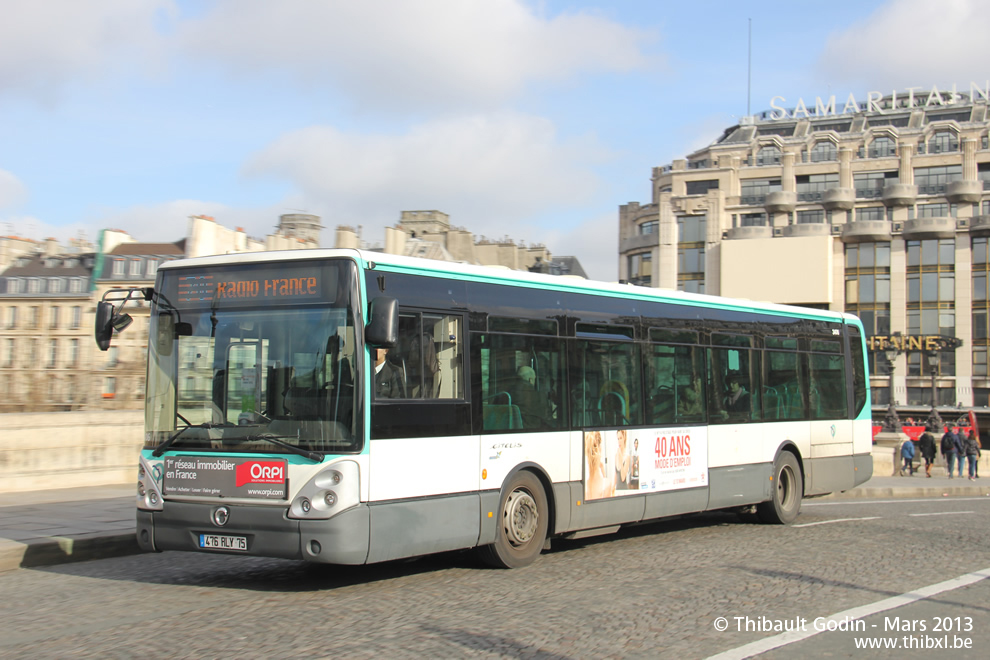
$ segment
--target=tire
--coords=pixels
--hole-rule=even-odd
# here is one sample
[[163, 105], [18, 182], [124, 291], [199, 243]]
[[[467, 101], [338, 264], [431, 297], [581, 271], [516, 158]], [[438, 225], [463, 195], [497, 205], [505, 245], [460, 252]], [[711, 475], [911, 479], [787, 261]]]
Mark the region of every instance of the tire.
[[546, 542], [549, 516], [548, 501], [542, 483], [532, 472], [520, 471], [509, 481], [502, 494], [499, 507], [499, 521], [495, 543], [479, 548], [479, 555], [486, 564], [500, 568], [519, 568], [529, 565], [539, 556]]
[[783, 451], [778, 456], [774, 463], [770, 501], [761, 503], [757, 507], [757, 513], [761, 521], [768, 524], [789, 524], [795, 520], [799, 513], [803, 494], [803, 478], [796, 457], [791, 452]]

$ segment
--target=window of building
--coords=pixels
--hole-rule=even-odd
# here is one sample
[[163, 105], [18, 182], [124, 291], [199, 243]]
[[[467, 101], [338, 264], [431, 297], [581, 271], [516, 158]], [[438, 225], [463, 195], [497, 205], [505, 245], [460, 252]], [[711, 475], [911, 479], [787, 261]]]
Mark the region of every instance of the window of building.
[[919, 204], [917, 207], [918, 218], [943, 217], [950, 217], [950, 207], [948, 203], [932, 203], [930, 204]]
[[872, 221], [885, 220], [886, 216], [886, 209], [883, 207], [865, 207], [855, 209], [855, 221]]
[[[953, 239], [927, 239], [906, 242], [907, 254], [907, 330], [910, 335], [937, 335], [955, 336], [955, 244]], [[908, 358], [908, 376], [928, 376], [927, 366], [921, 353], [909, 353]], [[939, 353], [939, 375], [953, 376], [955, 372], [955, 351], [944, 351]]]
[[58, 341], [57, 339], [51, 339], [49, 343], [49, 351], [47, 367], [50, 368], [55, 368], [57, 365]]
[[79, 354], [79, 340], [75, 338], [70, 339], [69, 354], [69, 366], [74, 368], [78, 366]]
[[990, 280], [990, 260], [988, 247], [989, 237], [973, 237], [971, 241], [972, 277], [972, 317], [973, 375], [987, 377], [987, 352], [990, 346], [990, 299], [988, 292], [988, 280]]
[[797, 212], [797, 224], [819, 224], [825, 222], [825, 214], [824, 210], [806, 210]]
[[768, 145], [763, 147], [758, 151], [756, 159], [756, 166], [779, 165], [781, 161], [781, 151], [776, 145]]
[[740, 214], [740, 227], [765, 226], [768, 224], [766, 213], [749, 213], [749, 214]]
[[706, 239], [706, 228], [707, 216], [677, 216], [678, 232], [678, 243], [693, 243], [704, 242]]
[[838, 173], [829, 173], [825, 174], [801, 175], [796, 177], [796, 184], [798, 199], [800, 201], [820, 201], [823, 197], [825, 191], [832, 188], [838, 187]]
[[962, 179], [962, 165], [950, 165], [946, 166], [919, 168], [915, 168], [914, 173], [915, 183], [918, 187], [919, 194], [943, 194], [948, 183]]
[[937, 131], [928, 142], [928, 153], [933, 154], [959, 151], [959, 140], [955, 133], [950, 131]]
[[75, 306], [72, 308], [71, 327], [73, 329], [78, 329], [81, 325], [81, 320], [82, 308], [79, 306]]
[[14, 329], [17, 327], [18, 317], [18, 308], [13, 306], [8, 308], [7, 317], [7, 329]]
[[862, 199], [878, 199], [882, 197], [882, 192], [885, 185], [899, 182], [898, 171], [879, 171], [877, 172], [867, 172], [855, 173], [853, 176], [853, 182], [856, 193], [856, 197]]
[[129, 275], [132, 277], [140, 277], [143, 271], [141, 259], [132, 259], [130, 263], [130, 270]]
[[28, 278], [27, 283], [27, 292], [31, 294], [36, 294], [41, 292], [41, 280], [38, 278]]
[[84, 286], [85, 282], [83, 278], [77, 278], [79, 277], [70, 279], [69, 284], [69, 289], [70, 293], [80, 293], [84, 292]]
[[[847, 244], [845, 248], [845, 264], [846, 292], [845, 311], [858, 315], [863, 324], [867, 336], [890, 334], [890, 294], [891, 286], [890, 263], [891, 246], [889, 242], [865, 242], [857, 244]], [[884, 358], [869, 352], [870, 373], [881, 374], [889, 373], [889, 366]]]
[[48, 281], [48, 292], [53, 294], [57, 294], [62, 292], [64, 288], [64, 280], [61, 278], [50, 278]]
[[765, 201], [766, 196], [773, 192], [779, 192], [781, 189], [781, 179], [745, 179], [740, 182], [741, 192], [740, 204], [749, 205], [762, 205]]
[[10, 368], [15, 366], [16, 346], [14, 338], [6, 338], [6, 352], [4, 366]]
[[115, 277], [121, 277], [124, 275], [125, 265], [125, 260], [117, 258], [113, 260], [112, 269], [112, 275]]
[[869, 148], [869, 157], [874, 158], [894, 157], [897, 155], [896, 144], [892, 138], [887, 136], [881, 136], [872, 141]]
[[11, 277], [6, 279], [6, 292], [10, 294], [14, 294], [23, 293], [24, 289], [24, 284], [23, 280], [19, 278], [15, 278]]
[[982, 182], [982, 186], [984, 190], [990, 189], [990, 162], [985, 163], [978, 163], [977, 168], [977, 178]]
[[56, 306], [52, 306], [50, 310], [50, 329], [57, 329], [59, 326], [60, 307]]
[[686, 182], [686, 195], [701, 195], [705, 194], [710, 190], [719, 188], [719, 182], [716, 178], [712, 180], [692, 181]]
[[38, 356], [38, 339], [30, 339], [29, 342], [28, 358], [27, 363], [28, 364], [36, 367], [36, 363]]
[[680, 248], [678, 251], [678, 273], [703, 273], [705, 270], [705, 252], [704, 247], [697, 247], [695, 248]]
[[651, 286], [652, 280], [652, 252], [644, 252], [628, 256], [628, 283], [644, 286]]
[[650, 235], [654, 234], [658, 232], [659, 224], [659, 220], [651, 220], [638, 225], [638, 233], [641, 235]]
[[110, 346], [107, 352], [106, 368], [113, 368], [117, 366], [118, 362], [119, 348], [116, 346]]
[[836, 160], [837, 154], [836, 144], [829, 140], [824, 140], [816, 143], [809, 153], [811, 162], [815, 162], [832, 161]]
[[38, 329], [41, 324], [41, 308], [38, 306], [32, 306], [30, 309], [30, 322], [29, 327], [32, 329]]

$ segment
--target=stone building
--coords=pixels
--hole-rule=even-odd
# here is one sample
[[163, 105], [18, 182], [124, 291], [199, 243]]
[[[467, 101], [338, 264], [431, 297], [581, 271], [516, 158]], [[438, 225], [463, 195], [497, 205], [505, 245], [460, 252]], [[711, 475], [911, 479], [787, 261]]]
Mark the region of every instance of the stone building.
[[844, 107], [836, 107], [835, 97], [786, 109], [774, 100], [773, 110], [728, 127], [710, 146], [652, 171], [652, 201], [622, 205], [619, 210], [620, 279], [633, 284], [842, 310], [858, 314], [870, 336], [879, 340], [894, 335], [955, 337], [963, 343], [955, 350], [898, 353], [891, 364], [882, 349], [870, 353], [874, 405], [885, 405], [892, 399], [890, 371], [893, 367], [893, 397], [898, 403], [919, 406], [942, 405], [987, 406], [990, 393], [988, 366], [990, 300], [987, 283], [990, 272], [990, 163], [988, 86], [971, 85], [969, 94], [937, 90], [888, 94], [871, 92], [864, 103], [850, 96]]
[[[381, 250], [385, 253], [508, 268], [514, 270], [540, 270], [557, 274], [571, 274], [584, 277], [584, 272], [575, 257], [564, 257], [554, 261], [549, 250], [543, 245], [522, 245], [509, 238], [494, 240], [483, 238], [478, 241], [471, 232], [464, 228], [452, 227], [448, 215], [439, 211], [402, 211], [400, 221], [395, 227], [385, 227], [385, 245]], [[337, 226], [335, 248], [355, 248], [362, 247], [359, 233], [353, 227]]]

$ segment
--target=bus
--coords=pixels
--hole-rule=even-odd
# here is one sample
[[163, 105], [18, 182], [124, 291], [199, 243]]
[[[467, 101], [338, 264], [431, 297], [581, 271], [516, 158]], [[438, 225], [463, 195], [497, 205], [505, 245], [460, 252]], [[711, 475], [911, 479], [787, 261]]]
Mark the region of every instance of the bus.
[[97, 306], [96, 339], [102, 350], [128, 325], [130, 300], [150, 300], [144, 446], [137, 467], [137, 538], [142, 549], [227, 553], [355, 565], [476, 547], [487, 564], [509, 568], [529, 565], [555, 539], [610, 533], [624, 525], [713, 510], [750, 511], [766, 523], [788, 524], [798, 516], [802, 499], [852, 488], [872, 477], [870, 400], [863, 327], [854, 315], [352, 250], [320, 249], [191, 258], [161, 264], [154, 287], [110, 291]]

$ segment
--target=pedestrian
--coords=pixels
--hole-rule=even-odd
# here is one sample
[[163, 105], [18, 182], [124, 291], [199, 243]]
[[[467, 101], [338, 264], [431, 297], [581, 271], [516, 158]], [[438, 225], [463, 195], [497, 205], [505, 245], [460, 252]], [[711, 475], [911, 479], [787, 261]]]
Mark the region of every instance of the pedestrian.
[[963, 473], [963, 469], [965, 461], [966, 452], [965, 445], [965, 432], [960, 428], [955, 434], [955, 441], [956, 455], [958, 467], [958, 477], [962, 479]]
[[945, 426], [946, 430], [942, 437], [940, 446], [941, 452], [945, 459], [946, 463], [948, 477], [953, 479], [953, 469], [955, 464], [956, 452], [956, 443], [957, 439], [951, 427]]
[[925, 462], [925, 467], [926, 477], [931, 478], [931, 467], [936, 455], [936, 446], [933, 436], [927, 430], [920, 436], [919, 443], [920, 452]]
[[978, 444], [971, 429], [964, 441], [964, 450], [968, 465], [968, 476], [969, 480], [975, 480], [976, 476], [976, 467], [980, 453], [980, 449]]
[[909, 438], [901, 445], [901, 456], [903, 460], [903, 466], [900, 471], [900, 476], [903, 476], [906, 469], [911, 477], [914, 472], [913, 464], [913, 460], [915, 456], [915, 448], [913, 440]]

